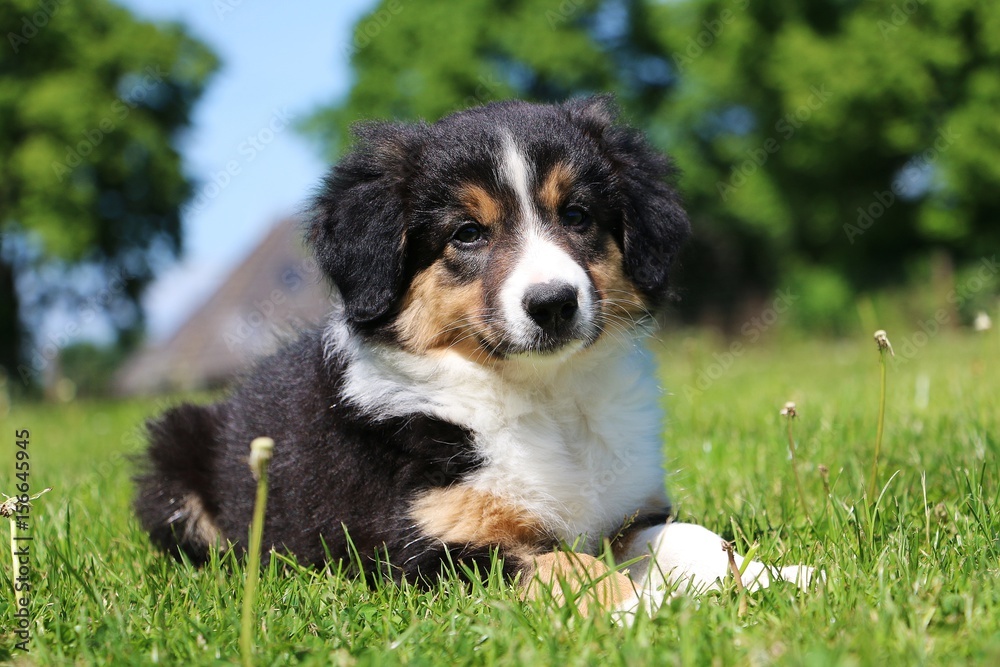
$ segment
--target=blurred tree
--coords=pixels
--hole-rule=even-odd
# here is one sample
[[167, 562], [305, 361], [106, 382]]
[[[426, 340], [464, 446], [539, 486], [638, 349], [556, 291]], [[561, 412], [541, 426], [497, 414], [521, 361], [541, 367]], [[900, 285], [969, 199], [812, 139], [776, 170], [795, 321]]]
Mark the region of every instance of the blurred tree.
[[102, 346], [87, 342], [76, 342], [69, 345], [61, 350], [59, 362], [61, 379], [72, 381], [75, 397], [91, 397], [110, 396], [113, 392], [112, 379], [116, 370], [127, 359], [127, 351], [118, 346]]
[[[192, 106], [218, 64], [214, 55], [177, 25], [156, 25], [141, 21], [107, 0], [80, 3], [61, 0], [5, 0], [0, 6], [0, 156], [0, 363], [9, 373], [29, 379], [38, 375], [56, 348], [62, 347], [94, 320], [101, 319], [125, 339], [141, 330], [142, 316], [137, 301], [142, 287], [151, 279], [156, 258], [178, 253], [180, 242], [179, 208], [191, 191], [174, 144], [178, 132], [188, 125]], [[49, 341], [34, 341], [31, 329], [41, 324], [39, 313], [62, 310], [62, 326]]]
[[351, 56], [356, 79], [347, 99], [317, 112], [305, 125], [306, 130], [321, 138], [332, 159], [342, 152], [350, 124], [359, 119], [382, 118], [436, 119], [458, 109], [516, 96], [533, 99], [561, 99], [581, 90], [602, 90], [614, 84], [616, 71], [583, 23], [589, 25], [600, 4], [597, 0], [566, 0], [571, 21], [563, 17], [552, 0], [470, 0], [460, 3], [429, 1], [383, 0], [373, 11], [358, 22], [352, 42], [343, 50]]
[[597, 90], [616, 91], [630, 119], [647, 129], [654, 142], [673, 154], [684, 173], [682, 183], [697, 235], [682, 259], [688, 316], [728, 313], [715, 319], [738, 329], [748, 303], [758, 302], [777, 288], [788, 288], [810, 307], [795, 310], [816, 325], [837, 328], [853, 313], [854, 294], [905, 280], [917, 269], [927, 278], [935, 251], [940, 264], [976, 262], [1000, 246], [1000, 124], [996, 117], [1000, 99], [1000, 5], [982, 0], [826, 0], [814, 2], [730, 0], [496, 0], [455, 3], [385, 0], [357, 25], [351, 49], [357, 79], [347, 98], [317, 112], [304, 128], [322, 139], [332, 159], [343, 150], [349, 122], [371, 117], [436, 118], [456, 108], [511, 96], [548, 101]]

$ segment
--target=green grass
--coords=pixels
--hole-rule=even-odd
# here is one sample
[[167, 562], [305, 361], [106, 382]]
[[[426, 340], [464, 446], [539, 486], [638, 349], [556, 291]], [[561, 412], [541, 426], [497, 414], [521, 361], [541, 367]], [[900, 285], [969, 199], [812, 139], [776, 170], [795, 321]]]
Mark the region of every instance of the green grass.
[[[430, 591], [384, 586], [373, 590], [346, 576], [273, 564], [261, 574], [256, 632], [257, 664], [733, 664], [1000, 664], [1000, 560], [997, 450], [1000, 445], [1000, 356], [993, 331], [989, 338], [936, 336], [903, 365], [889, 367], [885, 432], [879, 477], [885, 491], [876, 514], [864, 499], [873, 453], [879, 388], [877, 352], [869, 335], [848, 342], [750, 346], [720, 374], [709, 367], [723, 351], [699, 337], [670, 339], [661, 352], [670, 419], [666, 432], [670, 492], [682, 519], [698, 522], [736, 541], [740, 551], [759, 541], [759, 558], [770, 563], [808, 562], [826, 569], [826, 585], [801, 595], [785, 584], [750, 595], [749, 613], [740, 617], [734, 591], [673, 600], [654, 617], [621, 629], [604, 615], [581, 619], [574, 611], [519, 602], [515, 591], [494, 580], [482, 588], [449, 581]], [[0, 550], [0, 658], [35, 664], [231, 664], [237, 662], [243, 568], [225, 560], [195, 571], [154, 553], [131, 515], [128, 453], [142, 446], [136, 426], [163, 401], [16, 406], [5, 421], [0, 452], [0, 490], [12, 489], [14, 428], [31, 428], [32, 488], [55, 487], [37, 502], [33, 516], [35, 588], [31, 609], [33, 639], [27, 654], [14, 650], [8, 554]], [[799, 416], [794, 424], [800, 471], [811, 516], [804, 516], [795, 487], [781, 406], [795, 400]], [[831, 495], [825, 495], [817, 466], [829, 468]]]

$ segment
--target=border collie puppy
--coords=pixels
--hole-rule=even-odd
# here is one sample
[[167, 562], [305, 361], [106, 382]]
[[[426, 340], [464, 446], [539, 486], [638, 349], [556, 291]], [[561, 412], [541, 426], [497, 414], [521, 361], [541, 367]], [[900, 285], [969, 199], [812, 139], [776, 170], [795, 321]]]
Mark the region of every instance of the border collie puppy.
[[[426, 583], [452, 562], [485, 572], [495, 551], [502, 559], [504, 573], [533, 595], [538, 581], [567, 580], [600, 606], [633, 609], [643, 597], [654, 607], [667, 586], [682, 580], [704, 589], [726, 575], [729, 563], [717, 535], [696, 526], [672, 522], [664, 484], [661, 400], [654, 363], [642, 346], [669, 296], [668, 271], [690, 227], [672, 182], [673, 168], [636, 130], [617, 124], [615, 105], [606, 96], [553, 105], [503, 102], [455, 113], [433, 124], [374, 123], [359, 127], [354, 150], [333, 169], [314, 202], [307, 237], [321, 268], [337, 288], [328, 324], [260, 363], [227, 400], [209, 406], [180, 405], [149, 423], [148, 463], [138, 478], [137, 514], [155, 545], [201, 564], [212, 547], [244, 549], [256, 488], [247, 461], [250, 441], [261, 435], [275, 440], [263, 544], [311, 564], [358, 555], [369, 566], [386, 557], [394, 578]], [[609, 572], [596, 556], [607, 540], [619, 561], [646, 555], [625, 574]], [[812, 570], [794, 567], [782, 573], [805, 584]], [[764, 585], [769, 572], [754, 562], [749, 574]]]

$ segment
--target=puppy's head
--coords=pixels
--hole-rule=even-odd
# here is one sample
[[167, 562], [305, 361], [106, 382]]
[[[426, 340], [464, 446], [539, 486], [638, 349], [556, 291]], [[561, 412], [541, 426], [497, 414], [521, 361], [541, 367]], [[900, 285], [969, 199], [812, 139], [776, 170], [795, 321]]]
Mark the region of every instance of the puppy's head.
[[655, 312], [668, 295], [668, 269], [689, 229], [688, 220], [669, 182], [673, 168], [637, 131], [616, 124], [616, 110], [610, 98], [596, 97], [557, 106], [508, 101], [456, 113], [432, 125], [379, 123], [360, 126], [354, 150], [333, 169], [316, 201], [308, 235], [322, 267], [340, 291], [347, 320], [354, 330], [415, 352], [454, 350], [478, 361], [491, 362], [521, 355], [568, 353], [635, 326]]

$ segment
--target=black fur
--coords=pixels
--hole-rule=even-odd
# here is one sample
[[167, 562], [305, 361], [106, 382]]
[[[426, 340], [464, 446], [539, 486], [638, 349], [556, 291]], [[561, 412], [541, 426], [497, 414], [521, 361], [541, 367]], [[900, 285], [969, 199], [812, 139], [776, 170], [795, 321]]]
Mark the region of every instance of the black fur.
[[344, 158], [327, 178], [315, 202], [307, 237], [325, 274], [337, 285], [345, 304], [346, 315], [354, 324], [369, 325], [383, 319], [398, 301], [403, 281], [403, 266], [406, 238], [407, 178], [412, 174], [424, 130], [422, 126], [375, 123], [356, 128], [358, 143], [354, 151]]

